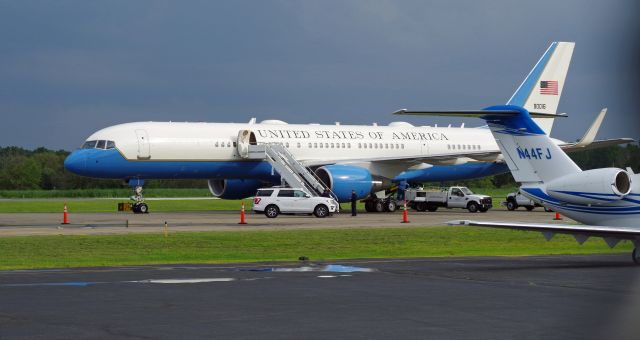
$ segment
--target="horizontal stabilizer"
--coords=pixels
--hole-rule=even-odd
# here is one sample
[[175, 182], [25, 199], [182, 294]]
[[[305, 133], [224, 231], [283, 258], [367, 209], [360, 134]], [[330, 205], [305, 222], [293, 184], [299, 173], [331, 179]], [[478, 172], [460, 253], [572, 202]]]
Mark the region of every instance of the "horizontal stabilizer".
[[[472, 117], [481, 118], [489, 116], [508, 117], [514, 117], [519, 115], [521, 111], [513, 110], [455, 110], [447, 111], [449, 110], [431, 111], [413, 111], [405, 109], [402, 109], [392, 113], [398, 115], [407, 115], [430, 116], [441, 116], [464, 117]], [[529, 116], [536, 118], [564, 118], [568, 116], [565, 114], [555, 114], [535, 112], [529, 112]]]

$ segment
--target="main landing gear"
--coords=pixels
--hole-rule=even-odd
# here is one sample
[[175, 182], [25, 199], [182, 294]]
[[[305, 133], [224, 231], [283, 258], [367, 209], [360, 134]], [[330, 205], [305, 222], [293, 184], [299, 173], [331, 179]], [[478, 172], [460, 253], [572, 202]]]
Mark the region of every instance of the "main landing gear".
[[129, 198], [133, 201], [132, 210], [133, 212], [137, 214], [142, 213], [148, 213], [148, 207], [146, 203], [144, 203], [143, 191], [143, 187], [139, 185], [138, 185], [134, 187], [133, 191], [134, 195]]
[[364, 201], [365, 203], [365, 210], [368, 212], [393, 212], [397, 209], [398, 205], [396, 201], [391, 197], [383, 198], [378, 198], [374, 196], [368, 198]]

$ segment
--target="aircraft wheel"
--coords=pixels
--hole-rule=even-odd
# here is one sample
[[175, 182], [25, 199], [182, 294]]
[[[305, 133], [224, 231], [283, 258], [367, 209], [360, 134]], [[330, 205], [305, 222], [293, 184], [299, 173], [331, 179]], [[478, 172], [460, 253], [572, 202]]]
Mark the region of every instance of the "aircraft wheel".
[[510, 200], [508, 200], [506, 205], [508, 210], [511, 211], [516, 210], [518, 206], [517, 205], [514, 201]]
[[375, 201], [374, 206], [376, 212], [384, 212], [385, 208], [383, 201], [378, 199], [378, 200]]
[[470, 202], [467, 207], [468, 211], [472, 213], [474, 213], [478, 212], [479, 208], [478, 204], [474, 202]]
[[640, 265], [640, 252], [638, 252], [637, 248], [634, 248], [632, 253], [632, 257], [634, 262], [636, 265]]
[[397, 203], [393, 200], [389, 200], [386, 205], [386, 209], [390, 212], [393, 212], [397, 210]]
[[365, 211], [368, 212], [375, 212], [375, 208], [373, 206], [373, 202], [369, 200], [368, 200], [366, 201], [365, 202]]
[[314, 210], [314, 215], [319, 218], [323, 218], [329, 215], [329, 211], [326, 205], [320, 204], [316, 206]]
[[279, 210], [277, 206], [275, 205], [270, 205], [266, 207], [264, 213], [267, 218], [276, 218], [278, 215], [279, 214]]
[[145, 203], [141, 203], [140, 205], [139, 203], [138, 209], [139, 213], [148, 213], [148, 207]]

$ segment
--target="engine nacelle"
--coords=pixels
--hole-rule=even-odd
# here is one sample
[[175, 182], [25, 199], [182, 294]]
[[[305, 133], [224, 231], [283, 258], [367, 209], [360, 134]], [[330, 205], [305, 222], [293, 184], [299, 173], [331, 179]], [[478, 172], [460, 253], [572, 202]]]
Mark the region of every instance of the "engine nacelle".
[[213, 180], [208, 180], [208, 187], [213, 196], [223, 199], [241, 199], [250, 197], [256, 194], [257, 189], [264, 185], [262, 181], [251, 179], [217, 179]]
[[352, 190], [355, 190], [358, 199], [366, 197], [371, 193], [387, 189], [391, 187], [392, 183], [389, 179], [376, 178], [371, 174], [369, 170], [361, 167], [346, 165], [330, 165], [317, 168], [316, 173], [318, 176], [333, 192], [337, 197], [340, 202], [350, 201]]
[[604, 168], [584, 171], [577, 173], [564, 176], [547, 183], [546, 190], [550, 196], [563, 201], [578, 204], [600, 204], [620, 200], [630, 193], [631, 189], [631, 177], [626, 171], [616, 168]]

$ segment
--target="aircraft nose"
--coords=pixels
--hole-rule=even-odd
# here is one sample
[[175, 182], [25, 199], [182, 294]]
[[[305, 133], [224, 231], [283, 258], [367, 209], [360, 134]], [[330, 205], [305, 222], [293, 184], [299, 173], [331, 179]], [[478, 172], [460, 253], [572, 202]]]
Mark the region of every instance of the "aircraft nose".
[[64, 162], [64, 166], [66, 170], [76, 174], [83, 174], [86, 169], [86, 155], [82, 154], [82, 150], [77, 150], [70, 153], [67, 157]]

